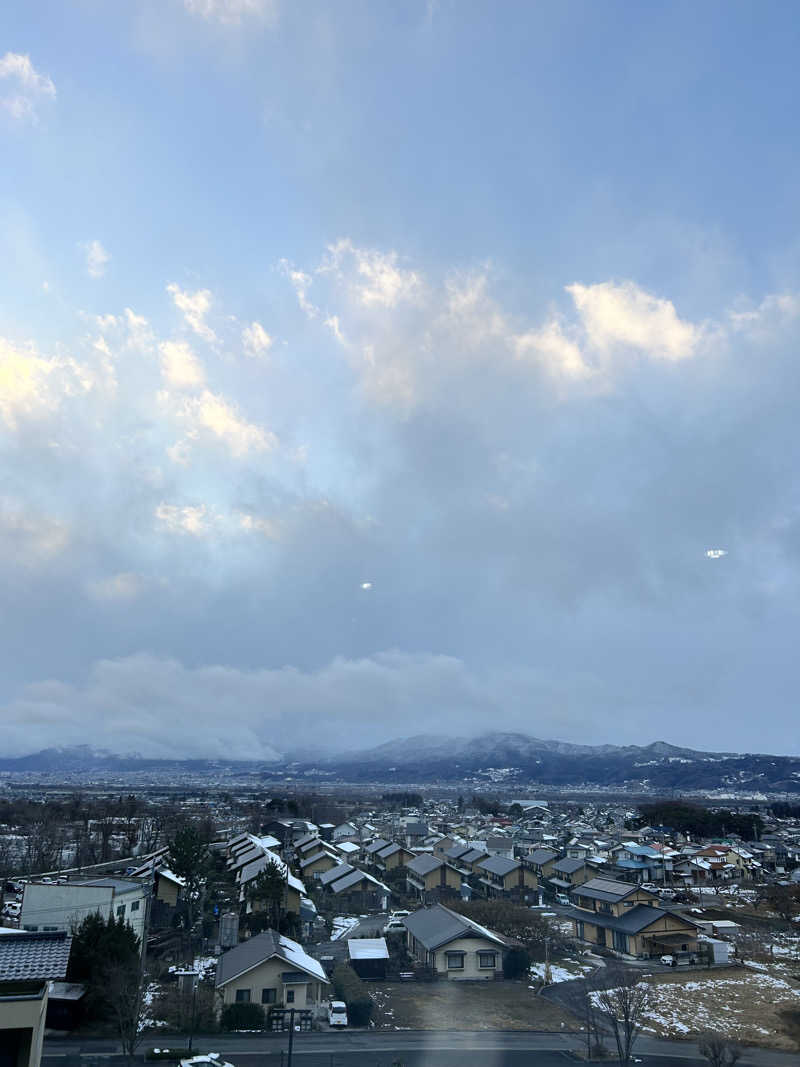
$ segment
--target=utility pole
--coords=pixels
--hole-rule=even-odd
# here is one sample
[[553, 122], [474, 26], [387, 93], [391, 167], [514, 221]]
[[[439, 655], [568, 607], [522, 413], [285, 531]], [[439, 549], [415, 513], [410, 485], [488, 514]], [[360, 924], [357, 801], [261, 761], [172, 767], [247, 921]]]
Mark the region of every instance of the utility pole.
[[293, 1039], [295, 1010], [293, 1007], [290, 1011], [290, 1024], [289, 1041], [288, 1052], [287, 1067], [292, 1067]]
[[544, 937], [545, 951], [545, 965], [544, 980], [546, 985], [552, 984], [552, 974], [550, 964], [549, 948], [550, 942], [550, 937]]

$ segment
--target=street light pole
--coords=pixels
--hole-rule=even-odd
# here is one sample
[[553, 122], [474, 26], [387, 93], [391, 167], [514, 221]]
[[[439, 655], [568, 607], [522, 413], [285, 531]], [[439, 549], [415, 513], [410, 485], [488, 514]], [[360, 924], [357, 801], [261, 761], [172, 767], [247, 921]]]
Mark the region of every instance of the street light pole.
[[293, 1007], [290, 1011], [290, 1030], [289, 1039], [288, 1056], [287, 1067], [292, 1067], [293, 1038], [294, 1030], [294, 1024], [295, 1010]]

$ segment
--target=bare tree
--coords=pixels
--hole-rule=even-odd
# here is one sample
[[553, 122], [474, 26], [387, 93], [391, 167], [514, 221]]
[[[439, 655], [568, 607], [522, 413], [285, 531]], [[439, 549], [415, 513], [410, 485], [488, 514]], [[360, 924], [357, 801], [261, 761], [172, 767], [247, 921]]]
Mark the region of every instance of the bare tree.
[[589, 984], [585, 978], [561, 984], [561, 992], [567, 1001], [569, 1008], [576, 1017], [582, 1020], [586, 1036], [587, 1050], [587, 1059], [602, 1058], [605, 1053], [605, 1048], [603, 1042], [599, 1008], [591, 992]]
[[701, 1036], [698, 1040], [698, 1050], [703, 1057], [708, 1060], [710, 1067], [733, 1067], [741, 1057], [742, 1051], [738, 1045], [721, 1035], [710, 1033]]
[[142, 1038], [142, 1023], [144, 1011], [144, 1001], [143, 978], [140, 967], [124, 960], [110, 962], [104, 969], [104, 984], [107, 999], [113, 1013], [122, 1046], [123, 1054], [131, 1060]]
[[626, 1065], [630, 1063], [635, 1042], [639, 1035], [643, 1017], [649, 1002], [651, 990], [648, 984], [639, 980], [639, 976], [628, 968], [608, 967], [604, 986], [594, 993], [595, 1002], [607, 1020], [616, 1043], [620, 1063]]

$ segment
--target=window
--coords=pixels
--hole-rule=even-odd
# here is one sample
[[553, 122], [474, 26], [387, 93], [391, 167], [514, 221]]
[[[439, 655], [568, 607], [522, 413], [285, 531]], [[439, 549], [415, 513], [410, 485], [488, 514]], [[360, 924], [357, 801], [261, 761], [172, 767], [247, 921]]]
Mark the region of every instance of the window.
[[465, 954], [462, 952], [446, 952], [447, 968], [448, 970], [455, 969], [464, 969], [464, 958]]
[[117, 917], [124, 917], [126, 912], [126, 905], [122, 904], [117, 907], [116, 912]]
[[58, 927], [56, 926], [43, 926], [42, 929], [45, 932], [54, 932], [58, 931]]
[[140, 906], [140, 902], [141, 901], [137, 900], [132, 902], [130, 908], [131, 912], [139, 911]]
[[603, 901], [598, 904], [598, 911], [608, 914], [612, 914], [612, 908], [610, 903]]
[[277, 997], [277, 990], [274, 988], [263, 988], [261, 995], [261, 1004], [275, 1004]]
[[286, 993], [286, 1003], [290, 1004], [294, 1003], [295, 999], [295, 989], [289, 989]]
[[478, 964], [480, 969], [494, 969], [496, 962], [496, 953], [491, 951], [485, 951], [481, 952], [478, 952]]
[[249, 1003], [251, 998], [251, 993], [250, 989], [237, 989], [235, 993], [235, 999], [236, 1003]]
[[576, 930], [578, 939], [583, 940], [584, 938], [584, 922], [579, 920], [576, 924]]
[[628, 953], [628, 940], [627, 935], [618, 931], [614, 931], [613, 936], [613, 946], [615, 950], [625, 953]]

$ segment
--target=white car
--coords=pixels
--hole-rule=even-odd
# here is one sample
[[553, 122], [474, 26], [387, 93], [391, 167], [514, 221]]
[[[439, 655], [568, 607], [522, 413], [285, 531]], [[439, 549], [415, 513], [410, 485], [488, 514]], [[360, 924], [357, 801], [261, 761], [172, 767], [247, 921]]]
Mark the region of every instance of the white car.
[[329, 1001], [328, 1020], [330, 1027], [346, 1027], [348, 1024], [346, 1005], [343, 1001]]
[[209, 1053], [205, 1055], [201, 1054], [188, 1058], [180, 1059], [180, 1067], [213, 1067], [234, 1067], [229, 1062], [221, 1059], [218, 1053]]
[[569, 906], [571, 903], [570, 899], [568, 895], [563, 893], [556, 893], [556, 902], [563, 906]]
[[385, 935], [404, 933], [406, 932], [406, 928], [401, 919], [390, 919], [381, 931]]
[[407, 910], [395, 910], [390, 913], [389, 917], [389, 921], [395, 920], [395, 919], [399, 920], [403, 918], [408, 917], [411, 913]]
[[660, 957], [660, 962], [665, 965], [671, 966], [675, 966], [675, 958], [673, 955], [665, 954]]

